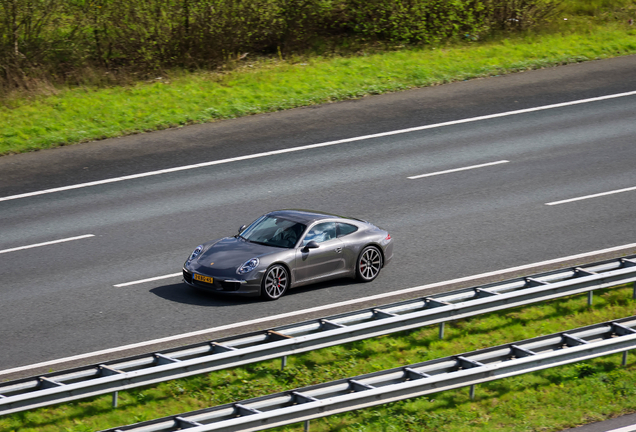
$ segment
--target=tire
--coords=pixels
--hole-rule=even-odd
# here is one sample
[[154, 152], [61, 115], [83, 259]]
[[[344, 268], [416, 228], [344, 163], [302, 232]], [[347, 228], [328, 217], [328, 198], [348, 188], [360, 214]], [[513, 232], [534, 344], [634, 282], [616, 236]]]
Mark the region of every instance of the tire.
[[286, 293], [290, 283], [290, 278], [287, 269], [281, 265], [272, 265], [266, 272], [262, 281], [261, 293], [262, 297], [268, 300], [276, 300]]
[[382, 267], [382, 255], [378, 248], [374, 246], [367, 246], [361, 252], [356, 263], [356, 271], [357, 279], [363, 282], [371, 282], [378, 276]]

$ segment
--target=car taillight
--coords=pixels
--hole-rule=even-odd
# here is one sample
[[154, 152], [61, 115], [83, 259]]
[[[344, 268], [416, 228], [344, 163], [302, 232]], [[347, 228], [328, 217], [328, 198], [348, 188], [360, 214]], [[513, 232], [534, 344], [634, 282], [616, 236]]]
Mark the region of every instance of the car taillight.
[[389, 240], [391, 240], [391, 235], [389, 234], [386, 235], [388, 236], [384, 239], [388, 241]]

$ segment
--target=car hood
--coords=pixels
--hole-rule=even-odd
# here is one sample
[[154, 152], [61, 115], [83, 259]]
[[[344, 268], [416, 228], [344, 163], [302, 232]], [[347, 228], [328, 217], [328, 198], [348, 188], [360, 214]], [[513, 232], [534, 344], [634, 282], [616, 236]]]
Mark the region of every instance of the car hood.
[[247, 241], [241, 238], [233, 237], [227, 237], [219, 240], [204, 244], [204, 251], [194, 262], [197, 267], [213, 269], [216, 271], [234, 271], [247, 261], [255, 257], [259, 257], [276, 252], [284, 251], [284, 249], [276, 247], [253, 243]]

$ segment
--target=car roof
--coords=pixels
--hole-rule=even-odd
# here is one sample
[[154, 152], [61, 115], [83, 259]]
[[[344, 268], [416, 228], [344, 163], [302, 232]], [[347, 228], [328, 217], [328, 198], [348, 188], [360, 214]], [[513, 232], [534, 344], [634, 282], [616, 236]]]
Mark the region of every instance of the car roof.
[[278, 216], [290, 220], [308, 225], [316, 221], [326, 219], [333, 219], [335, 218], [353, 220], [366, 223], [367, 222], [362, 220], [328, 213], [319, 211], [298, 209], [287, 209], [283, 210], [279, 210], [268, 213], [271, 216]]

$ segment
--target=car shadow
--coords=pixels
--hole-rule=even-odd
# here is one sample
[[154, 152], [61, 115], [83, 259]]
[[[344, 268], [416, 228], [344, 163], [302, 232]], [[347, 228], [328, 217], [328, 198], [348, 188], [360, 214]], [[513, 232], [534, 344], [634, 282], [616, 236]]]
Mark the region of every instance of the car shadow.
[[[262, 302], [267, 302], [267, 300], [257, 297], [245, 297], [229, 295], [220, 295], [213, 293], [198, 290], [183, 283], [177, 283], [156, 287], [149, 291], [155, 295], [168, 301], [184, 304], [199, 306], [220, 307]], [[289, 290], [283, 297], [290, 297], [327, 288], [336, 288], [359, 284], [360, 283], [352, 279], [343, 278], [335, 280], [318, 283]]]
[[304, 293], [316, 291], [328, 288], [336, 289], [340, 287], [344, 287], [356, 285], [359, 285], [359, 282], [353, 279], [347, 278], [337, 279], [304, 286], [290, 290], [284, 296], [289, 296], [300, 295]]
[[262, 301], [257, 297], [222, 296], [198, 290], [183, 283], [175, 283], [177, 284], [164, 285], [151, 289], [150, 292], [157, 296], [166, 300], [178, 303], [199, 306], [218, 307], [229, 306]]

